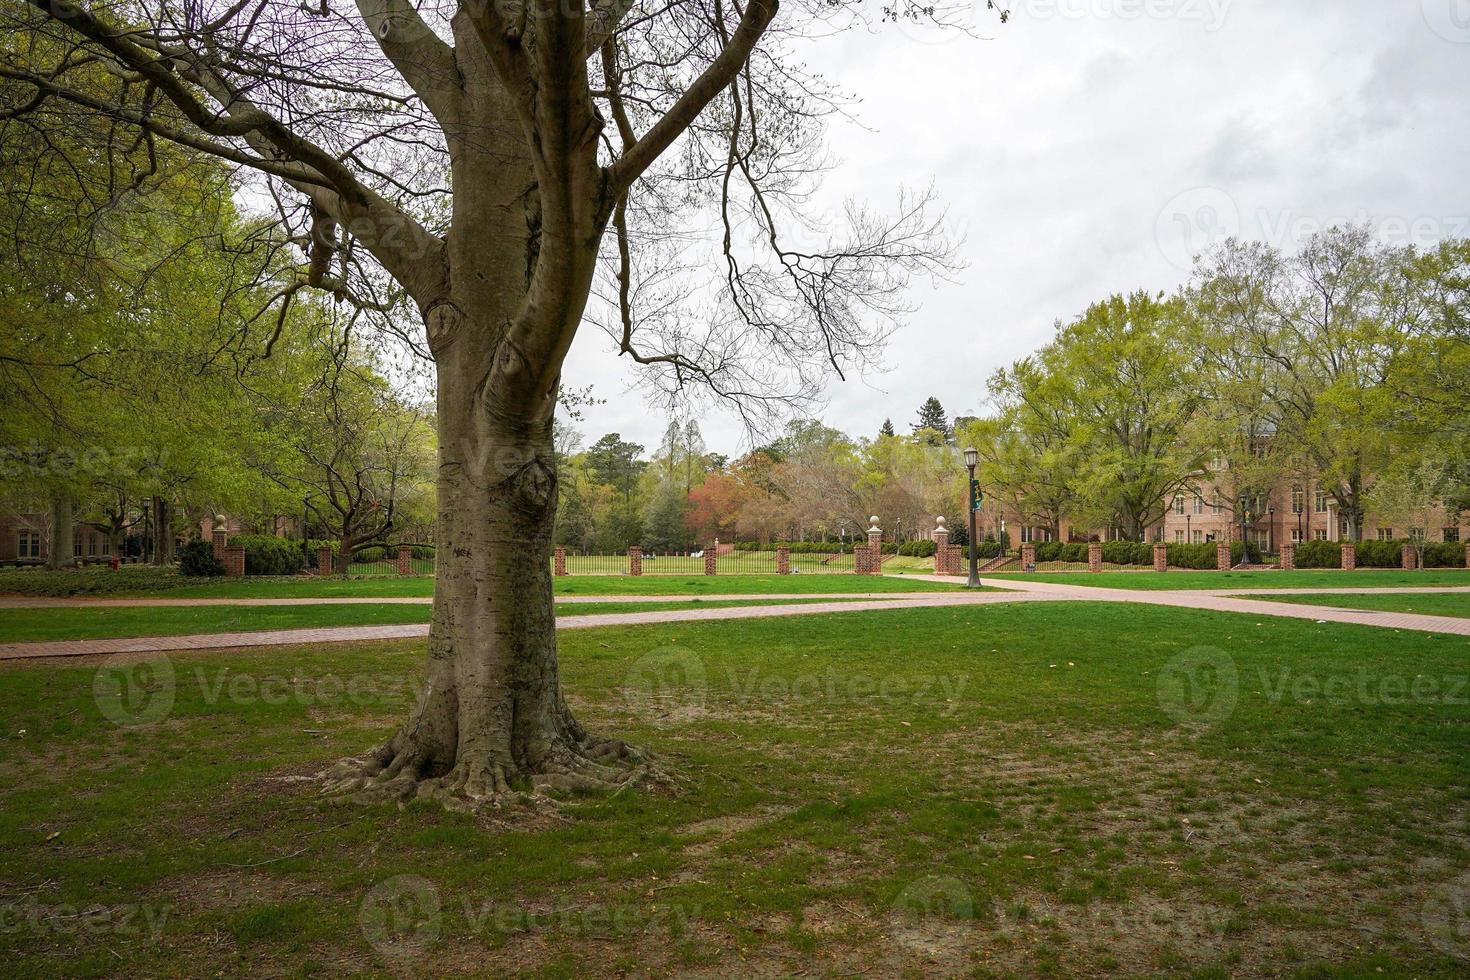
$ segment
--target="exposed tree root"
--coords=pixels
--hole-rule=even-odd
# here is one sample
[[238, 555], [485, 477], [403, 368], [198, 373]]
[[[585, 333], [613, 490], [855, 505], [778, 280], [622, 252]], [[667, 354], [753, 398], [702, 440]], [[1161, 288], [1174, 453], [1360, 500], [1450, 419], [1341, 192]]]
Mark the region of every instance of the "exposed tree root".
[[580, 744], [557, 739], [535, 766], [518, 766], [494, 760], [489, 753], [458, 759], [447, 772], [435, 774], [424, 753], [412, 745], [398, 746], [401, 736], [367, 757], [343, 759], [318, 777], [324, 794], [369, 804], [391, 802], [404, 803], [413, 798], [432, 799], [453, 810], [470, 811], [514, 805], [561, 805], [563, 795], [612, 795], [631, 788], [645, 788], [674, 792], [682, 781], [650, 754], [615, 739], [590, 739]]

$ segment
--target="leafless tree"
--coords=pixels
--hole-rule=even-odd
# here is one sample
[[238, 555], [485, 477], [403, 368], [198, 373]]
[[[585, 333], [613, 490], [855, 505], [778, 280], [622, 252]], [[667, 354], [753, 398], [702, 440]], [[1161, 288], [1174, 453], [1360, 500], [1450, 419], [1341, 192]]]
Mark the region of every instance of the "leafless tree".
[[[865, 369], [905, 311], [904, 286], [913, 274], [944, 275], [952, 253], [929, 194], [906, 195], [888, 218], [853, 202], [832, 215], [806, 214], [823, 163], [822, 124], [841, 99], [792, 56], [792, 40], [850, 12], [825, 0], [796, 0], [778, 14], [778, 0], [477, 0], [416, 8], [407, 0], [306, 0], [120, 0], [83, 6], [68, 0], [6, 0], [3, 21], [17, 39], [0, 54], [0, 72], [21, 94], [0, 112], [103, 116], [118, 127], [117, 140], [171, 141], [257, 174], [257, 194], [277, 211], [282, 239], [303, 249], [299, 276], [273, 293], [277, 305], [312, 287], [387, 317], [406, 309], [437, 369], [439, 558], [425, 691], [402, 730], [367, 759], [344, 762], [328, 780], [329, 789], [371, 797], [425, 794], [459, 806], [499, 798], [517, 782], [556, 789], [618, 784], [650, 772], [649, 761], [620, 741], [592, 736], [572, 717], [559, 687], [548, 557], [557, 490], [552, 424], [564, 356], [585, 317], [610, 330], [620, 353], [652, 369], [661, 392], [706, 392], [737, 405], [753, 422], [815, 395], [824, 373]], [[928, 7], [885, 8], [885, 17], [930, 17]], [[717, 271], [691, 285], [670, 268]], [[266, 345], [285, 317], [260, 317]]]

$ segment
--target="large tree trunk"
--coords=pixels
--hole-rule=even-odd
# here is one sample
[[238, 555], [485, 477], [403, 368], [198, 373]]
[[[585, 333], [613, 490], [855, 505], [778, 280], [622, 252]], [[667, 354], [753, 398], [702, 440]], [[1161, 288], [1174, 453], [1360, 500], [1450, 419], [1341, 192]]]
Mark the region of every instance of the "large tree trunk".
[[551, 402], [534, 413], [501, 413], [486, 385], [483, 352], [475, 334], [465, 332], [445, 350], [437, 351], [439, 452], [436, 580], [426, 682], [407, 723], [367, 761], [346, 761], [329, 775], [328, 790], [378, 797], [429, 796], [452, 806], [471, 806], [523, 790], [576, 790], [619, 785], [652, 771], [623, 741], [592, 738], [571, 714], [560, 692], [550, 560], [557, 493]]
[[162, 567], [173, 563], [175, 555], [175, 543], [172, 528], [172, 506], [166, 497], [154, 496], [153, 501], [154, 524], [153, 529], [153, 563]]
[[60, 569], [73, 562], [74, 540], [74, 509], [72, 500], [63, 494], [58, 494], [51, 499], [50, 514], [50, 529], [46, 567], [52, 569]]

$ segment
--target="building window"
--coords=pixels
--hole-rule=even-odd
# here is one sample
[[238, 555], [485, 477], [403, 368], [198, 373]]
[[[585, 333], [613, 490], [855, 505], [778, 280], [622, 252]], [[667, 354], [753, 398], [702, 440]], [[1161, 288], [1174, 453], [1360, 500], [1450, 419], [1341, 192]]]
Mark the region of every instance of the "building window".
[[1426, 532], [1424, 528], [1411, 528], [1409, 531], [1409, 539], [1415, 541], [1422, 541], [1426, 540]]
[[1293, 528], [1290, 533], [1291, 537], [1290, 538], [1291, 542], [1295, 544], [1301, 542], [1302, 538], [1302, 532], [1298, 529]]
[[1328, 540], [1328, 533], [1326, 529], [1316, 529], [1314, 532], [1314, 540], [1324, 541]]
[[1193, 511], [1195, 515], [1202, 515], [1204, 512], [1204, 498], [1197, 493], [1194, 498], [1193, 507]]
[[87, 537], [87, 555], [94, 558], [97, 554], [97, 536], [88, 532]]
[[1448, 527], [1443, 529], [1443, 541], [1446, 543], [1458, 543], [1460, 539], [1458, 527]]
[[1212, 504], [1212, 512], [1214, 516], [1221, 516], [1223, 504], [1217, 493]]
[[1185, 497], [1181, 494], [1176, 494], [1174, 501], [1174, 512], [1178, 515], [1183, 515], [1185, 512]]
[[1199, 544], [1203, 542], [1203, 532], [1197, 529], [1192, 531], [1192, 543]]
[[1292, 513], [1297, 514], [1303, 513], [1304, 507], [1304, 492], [1300, 486], [1293, 486], [1291, 494], [1291, 501]]
[[1184, 543], [1184, 530], [1175, 530], [1174, 534], [1176, 543]]
[[1021, 543], [1031, 543], [1034, 539], [1033, 535], [1034, 533], [1032, 527], [1021, 527]]
[[18, 535], [18, 541], [17, 556], [22, 559], [35, 559], [40, 558], [40, 536], [38, 532], [27, 530], [19, 530]]
[[83, 540], [85, 534], [73, 533], [73, 556], [79, 558], [83, 555]]
[[1326, 491], [1322, 489], [1318, 489], [1315, 494], [1314, 507], [1316, 513], [1325, 513], [1327, 510], [1327, 495]]
[[1393, 529], [1390, 527], [1379, 527], [1377, 530], [1377, 540], [1382, 541], [1393, 541]]

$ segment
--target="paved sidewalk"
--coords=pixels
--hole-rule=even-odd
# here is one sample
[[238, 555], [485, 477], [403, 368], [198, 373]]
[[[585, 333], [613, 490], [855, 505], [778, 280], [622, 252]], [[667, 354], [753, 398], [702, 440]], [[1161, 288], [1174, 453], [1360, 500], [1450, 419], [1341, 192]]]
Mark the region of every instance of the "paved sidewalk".
[[[0, 644], [0, 661], [25, 659], [293, 645], [335, 642], [356, 642], [427, 637], [430, 628], [427, 623], [393, 625], [289, 629], [147, 637], [32, 642]], [[1000, 592], [955, 592], [922, 594], [923, 598], [894, 600], [886, 593], [883, 599], [770, 606], [759, 605], [689, 610], [651, 610], [647, 612], [594, 614], [558, 619], [558, 630], [684, 622], [710, 621], [945, 606], [1048, 600], [1060, 597]]]
[[[325, 605], [432, 605], [433, 597], [280, 597], [258, 598], [233, 597], [189, 598], [151, 597], [129, 598], [45, 597], [0, 596], [0, 609], [128, 607], [275, 606], [287, 607]], [[952, 590], [945, 592], [837, 592], [797, 593], [639, 594], [557, 595], [553, 600], [558, 604], [615, 603], [668, 603], [746, 601], [754, 602], [803, 599], [826, 600], [891, 600], [924, 598], [960, 594]]]
[[[1005, 579], [1006, 592], [973, 592], [959, 591], [922, 593], [839, 594], [845, 600], [786, 605], [751, 605], [721, 608], [597, 614], [559, 619], [557, 629], [571, 629], [873, 611], [901, 608], [995, 604], [1029, 601], [1084, 601], [1143, 604], [1436, 633], [1470, 636], [1470, 618], [1304, 605], [1239, 598], [1240, 590], [1174, 591], [1125, 590], [1081, 585]], [[415, 638], [428, 635], [428, 623], [378, 626], [316, 628], [170, 636], [0, 644], [0, 660], [233, 648]], [[797, 596], [784, 594], [680, 597], [662, 596], [627, 597], [619, 596], [560, 597], [557, 601], [602, 602], [638, 601], [657, 602], [728, 599], [761, 601], [776, 598], [831, 598], [832, 594]], [[1454, 592], [1466, 589], [1436, 588], [1432, 589], [1330, 590], [1271, 590], [1271, 594], [1390, 592]], [[954, 580], [930, 576], [906, 576], [912, 580], [953, 584]], [[299, 604], [301, 600], [257, 600], [262, 604]], [[159, 605], [197, 600], [157, 600]], [[383, 601], [350, 599], [350, 603]]]

